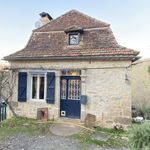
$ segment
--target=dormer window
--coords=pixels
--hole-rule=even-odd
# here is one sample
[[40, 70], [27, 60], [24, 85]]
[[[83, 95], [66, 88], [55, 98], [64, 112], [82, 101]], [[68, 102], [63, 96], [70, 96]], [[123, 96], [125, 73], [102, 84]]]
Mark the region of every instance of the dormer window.
[[78, 45], [79, 43], [79, 33], [70, 33], [69, 36], [69, 45]]
[[79, 38], [82, 33], [83, 35], [83, 28], [81, 27], [75, 26], [73, 26], [68, 28], [64, 31], [68, 36], [68, 45], [79, 45], [80, 39]]

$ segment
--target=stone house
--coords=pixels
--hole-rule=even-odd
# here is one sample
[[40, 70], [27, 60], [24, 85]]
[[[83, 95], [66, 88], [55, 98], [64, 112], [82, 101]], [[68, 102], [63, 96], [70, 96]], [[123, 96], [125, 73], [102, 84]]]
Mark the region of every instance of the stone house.
[[79, 119], [82, 123], [85, 121], [87, 114], [95, 115], [96, 119], [96, 124], [105, 127], [113, 127], [118, 124], [128, 128], [131, 122], [131, 85], [130, 83], [131, 63], [137, 59], [139, 52], [119, 45], [114, 36], [109, 24], [95, 19], [75, 10], [71, 10], [65, 14], [55, 19], [54, 19], [47, 13], [41, 13], [41, 22], [43, 25], [33, 31], [29, 41], [24, 49], [8, 56], [4, 59], [10, 62], [11, 68], [17, 77], [16, 84], [13, 94], [12, 101], [14, 105], [14, 109], [17, 114], [23, 116], [35, 118], [37, 117], [37, 109], [43, 107], [48, 107], [48, 114], [50, 119], [60, 119], [64, 117], [67, 118]]

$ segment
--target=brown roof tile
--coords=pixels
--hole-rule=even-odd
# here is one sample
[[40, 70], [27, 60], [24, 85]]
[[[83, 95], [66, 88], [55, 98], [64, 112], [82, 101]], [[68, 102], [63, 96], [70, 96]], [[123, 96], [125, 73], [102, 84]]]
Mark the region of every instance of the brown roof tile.
[[98, 20], [82, 13], [76, 10], [72, 10], [59, 17], [53, 20], [49, 23], [46, 25], [42, 26], [42, 27], [35, 30], [39, 32], [39, 31], [43, 32], [48, 31], [53, 31], [64, 30], [72, 26], [78, 26], [84, 28], [88, 28], [105, 27], [110, 25], [106, 23]]
[[[105, 23], [92, 18], [85, 15], [77, 11], [73, 10], [52, 21], [46, 25], [38, 29], [34, 30], [30, 39], [27, 45], [24, 49], [6, 57], [4, 58], [7, 60], [12, 60], [35, 59], [41, 59], [70, 58], [74, 57], [75, 58], [79, 57], [83, 58], [88, 57], [111, 57], [127, 57], [132, 59], [137, 56], [139, 52], [123, 47], [119, 45], [118, 44], [108, 24]], [[81, 29], [81, 27], [84, 31], [84, 33], [80, 34], [79, 45], [74, 46], [68, 45], [68, 34], [65, 33], [66, 30], [71, 29]]]

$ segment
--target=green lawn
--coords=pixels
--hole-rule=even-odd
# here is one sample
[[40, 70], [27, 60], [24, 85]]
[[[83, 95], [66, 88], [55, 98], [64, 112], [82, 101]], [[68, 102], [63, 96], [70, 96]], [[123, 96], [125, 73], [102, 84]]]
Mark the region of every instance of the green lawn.
[[49, 122], [47, 123], [38, 123], [37, 120], [33, 119], [26, 118], [22, 117], [16, 117], [18, 118], [14, 118], [8, 119], [6, 120], [1, 123], [0, 124], [0, 140], [5, 138], [5, 137], [9, 136], [13, 134], [21, 133], [25, 133], [30, 135], [34, 135], [41, 134], [49, 133], [49, 128], [50, 124]]
[[73, 136], [77, 139], [78, 139], [83, 146], [83, 147], [89, 145], [87, 144], [92, 144], [101, 146], [106, 147], [115, 147], [119, 148], [122, 147], [126, 147], [128, 146], [128, 142], [127, 141], [122, 139], [122, 137], [123, 137], [127, 138], [128, 136], [128, 132], [126, 131], [118, 131], [113, 129], [109, 129], [97, 127], [96, 129], [95, 127], [95, 132], [97, 132], [99, 134], [103, 134], [107, 136], [108, 137], [107, 140], [98, 140], [94, 138], [94, 133], [90, 132], [82, 132]]

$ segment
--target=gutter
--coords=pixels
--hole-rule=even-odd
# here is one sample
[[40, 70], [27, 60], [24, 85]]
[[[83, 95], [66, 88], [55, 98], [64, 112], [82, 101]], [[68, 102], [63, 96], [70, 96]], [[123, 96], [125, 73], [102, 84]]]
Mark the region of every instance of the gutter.
[[3, 61], [4, 60], [11, 61], [17, 61], [30, 60], [34, 61], [35, 60], [94, 60], [92, 59], [97, 60], [121, 60], [119, 59], [124, 60], [131, 60], [133, 62], [139, 59], [140, 59], [140, 57], [130, 56], [94, 56], [78, 57], [71, 57], [73, 56], [69, 57], [65, 56], [67, 57], [61, 57], [57, 56], [59, 57], [33, 57], [35, 58], [29, 57], [24, 57], [10, 58], [4, 57]]

